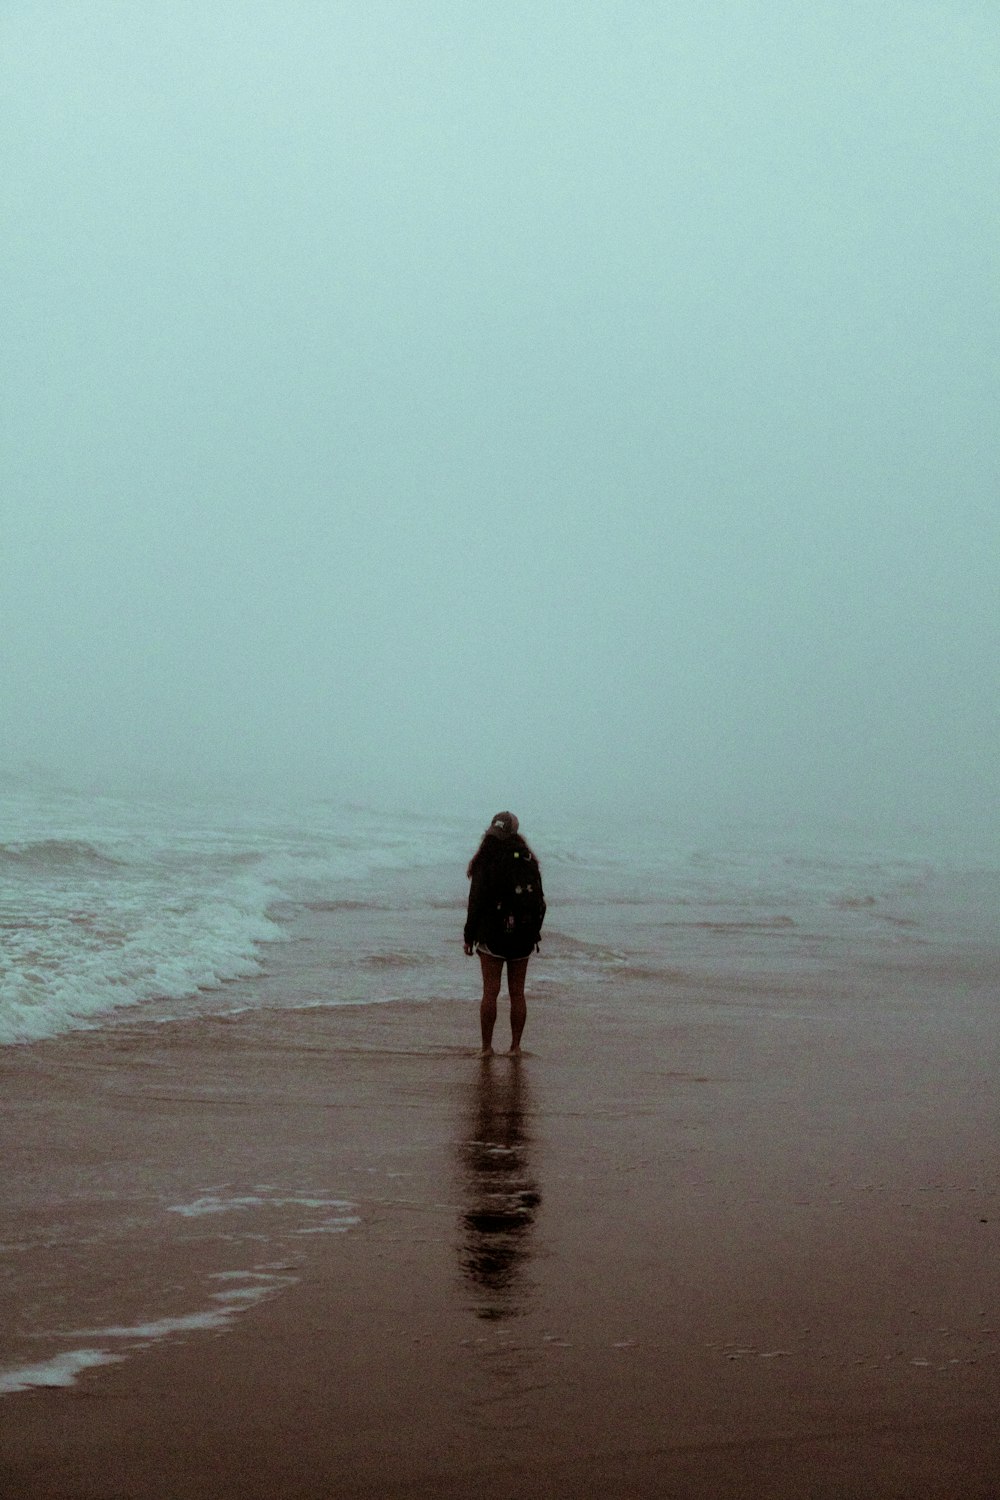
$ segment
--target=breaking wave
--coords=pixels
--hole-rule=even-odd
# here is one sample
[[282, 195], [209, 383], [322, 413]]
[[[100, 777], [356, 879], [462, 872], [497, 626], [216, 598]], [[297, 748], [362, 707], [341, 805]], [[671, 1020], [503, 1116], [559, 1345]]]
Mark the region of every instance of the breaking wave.
[[123, 862], [103, 852], [90, 842], [76, 839], [45, 839], [34, 841], [0, 843], [0, 868], [6, 867], [14, 871], [23, 870], [57, 872], [61, 868], [70, 870], [84, 868], [95, 870], [120, 868]]
[[[267, 946], [289, 938], [289, 923], [303, 907], [316, 913], [375, 914], [385, 905], [385, 883], [438, 860], [442, 836], [438, 830], [350, 812], [314, 813], [290, 821], [284, 813], [161, 803], [129, 803], [112, 798], [25, 796], [8, 799], [7, 838], [0, 846], [0, 1044], [26, 1043], [104, 1024], [115, 1014], [147, 1002], [191, 1002], [197, 995], [264, 971]], [[372, 971], [403, 965], [404, 957], [383, 950]], [[150, 1014], [160, 1018], [173, 1010], [158, 1003]]]
[[246, 883], [239, 889], [155, 909], [142, 906], [122, 913], [117, 924], [71, 913], [53, 914], [47, 923], [6, 921], [0, 965], [0, 1044], [31, 1042], [93, 1025], [113, 1011], [155, 998], [181, 998], [261, 970], [260, 945], [283, 939], [285, 930], [266, 914], [272, 892], [265, 886]]

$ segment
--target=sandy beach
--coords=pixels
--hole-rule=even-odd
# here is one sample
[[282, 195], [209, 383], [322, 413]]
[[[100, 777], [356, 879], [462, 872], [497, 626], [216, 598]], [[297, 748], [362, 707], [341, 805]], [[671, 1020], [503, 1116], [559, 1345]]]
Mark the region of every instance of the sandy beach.
[[[1000, 650], [996, 320], [1000, 5], [766, 0], [514, 0], [11, 0], [0, 4], [3, 199], [0, 478], [0, 1500], [1000, 1500]], [[500, 956], [528, 966], [523, 1053], [510, 1057], [504, 991], [491, 1056], [483, 1056]]]
[[741, 992], [677, 987], [668, 1006], [633, 986], [627, 1003], [532, 1004], [523, 1059], [474, 1056], [475, 1007], [446, 1002], [275, 1012], [100, 1031], [9, 1050], [2, 1057], [6, 1189], [1, 1216], [8, 1292], [0, 1370], [16, 1372], [85, 1349], [116, 1360], [79, 1371], [72, 1385], [14, 1390], [0, 1399], [2, 1491], [13, 1500], [192, 1500], [196, 1497], [461, 1496], [994, 1496], [1000, 1488], [997, 1137], [994, 1081], [997, 1032], [986, 975], [964, 975], [962, 1005], [947, 1013], [929, 1003], [945, 976], [915, 971], [879, 1006], [748, 986]]

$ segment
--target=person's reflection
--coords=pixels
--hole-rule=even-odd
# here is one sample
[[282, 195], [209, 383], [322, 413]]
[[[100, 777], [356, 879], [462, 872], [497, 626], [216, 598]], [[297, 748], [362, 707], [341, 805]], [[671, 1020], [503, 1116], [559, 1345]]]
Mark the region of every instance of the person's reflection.
[[528, 1103], [528, 1091], [521, 1058], [482, 1058], [471, 1093], [464, 1137], [459, 1148], [464, 1200], [459, 1251], [462, 1270], [473, 1290], [475, 1311], [479, 1317], [493, 1319], [515, 1317], [524, 1310], [525, 1274], [531, 1253], [532, 1228], [541, 1196], [531, 1170], [528, 1153], [530, 1142], [523, 1123]]

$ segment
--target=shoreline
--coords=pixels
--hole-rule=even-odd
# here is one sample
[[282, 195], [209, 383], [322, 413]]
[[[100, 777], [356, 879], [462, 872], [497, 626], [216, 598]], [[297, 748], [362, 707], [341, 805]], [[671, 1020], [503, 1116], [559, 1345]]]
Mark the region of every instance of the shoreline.
[[[997, 1028], [986, 1000], [946, 1013], [904, 986], [877, 1014], [855, 1005], [736, 1004], [727, 992], [609, 993], [607, 1006], [530, 996], [525, 1056], [478, 1059], [475, 1000], [257, 1012], [81, 1033], [0, 1056], [9, 1183], [0, 1233], [20, 1322], [2, 1338], [2, 1371], [88, 1345], [125, 1357], [79, 1374], [75, 1385], [0, 1396], [0, 1478], [12, 1500], [200, 1500], [200, 1496], [575, 1495], [591, 1492], [691, 1496], [995, 1495], [1000, 1472], [995, 1410], [1000, 1388], [1000, 1292], [993, 1276], [1000, 1218], [994, 1165], [999, 1145], [990, 1061]], [[184, 1322], [214, 1309], [221, 1322]]]

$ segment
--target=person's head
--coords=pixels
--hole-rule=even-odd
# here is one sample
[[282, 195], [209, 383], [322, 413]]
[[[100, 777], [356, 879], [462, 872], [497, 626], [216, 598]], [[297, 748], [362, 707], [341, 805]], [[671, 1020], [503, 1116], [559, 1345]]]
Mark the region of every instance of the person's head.
[[486, 832], [486, 836], [491, 836], [504, 841], [518, 832], [519, 822], [515, 814], [508, 811], [503, 811], [494, 815]]
[[503, 811], [495, 814], [483, 835], [481, 842], [468, 867], [467, 874], [471, 877], [474, 869], [483, 863], [490, 864], [500, 856], [500, 846], [514, 839], [518, 847], [529, 848], [518, 832], [520, 822], [512, 812]]

